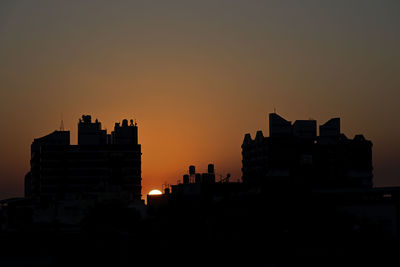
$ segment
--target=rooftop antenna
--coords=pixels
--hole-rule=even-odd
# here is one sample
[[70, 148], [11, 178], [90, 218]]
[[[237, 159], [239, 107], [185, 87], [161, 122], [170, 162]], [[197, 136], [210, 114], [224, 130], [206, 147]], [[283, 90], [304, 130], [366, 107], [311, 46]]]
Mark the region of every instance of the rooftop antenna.
[[64, 131], [63, 115], [61, 113], [61, 120], [60, 127], [60, 131]]

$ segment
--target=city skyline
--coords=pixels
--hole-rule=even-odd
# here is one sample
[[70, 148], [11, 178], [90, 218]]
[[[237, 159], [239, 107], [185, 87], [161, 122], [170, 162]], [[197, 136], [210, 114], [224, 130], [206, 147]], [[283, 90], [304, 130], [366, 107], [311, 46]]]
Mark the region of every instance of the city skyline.
[[[96, 128], [94, 133], [92, 132], [94, 129], [88, 132], [88, 136], [84, 138], [84, 134], [80, 134], [79, 131], [86, 121], [90, 124], [92, 123], [92, 115], [83, 115], [78, 120], [77, 134], [71, 134], [70, 130], [65, 128], [63, 119], [61, 119], [59, 129], [55, 129], [52, 133], [48, 132], [45, 136], [36, 137], [33, 139], [31, 147], [38, 141], [39, 143], [41, 139], [47, 140], [47, 138], [55, 134], [57, 135], [61, 134], [62, 135], [67, 134], [68, 137], [66, 142], [73, 147], [81, 144], [85, 145], [98, 144], [111, 144], [114, 137], [114, 131], [107, 134], [107, 129], [102, 127], [102, 121], [95, 117], [93, 119], [93, 126]], [[307, 132], [306, 128], [302, 129], [305, 125], [299, 126], [300, 131], [306, 131], [301, 134], [311, 134], [316, 136], [321, 134], [321, 128], [333, 121], [336, 128], [334, 131], [336, 135], [342, 135], [346, 137], [345, 133], [341, 131], [340, 118], [333, 118], [322, 124], [313, 119], [303, 120], [296, 120], [292, 126], [291, 121], [286, 121], [275, 112], [269, 114], [269, 126], [268, 124], [269, 135], [265, 131], [266, 137], [271, 136], [271, 115], [273, 118], [277, 117], [285, 122], [289, 124], [290, 131], [284, 130], [291, 135], [296, 135], [296, 128], [291, 129], [298, 123], [306, 123], [307, 126], [309, 121], [314, 127], [314, 133]], [[173, 177], [174, 180], [166, 181], [162, 184], [154, 185], [148, 185], [145, 180], [141, 182], [145, 185], [143, 190], [141, 190], [143, 200], [145, 200], [147, 194], [151, 191], [162, 189], [165, 186], [169, 186], [175, 183], [179, 184], [185, 181], [179, 176]], [[258, 130], [256, 134], [246, 133], [244, 136], [244, 142], [246, 142], [247, 138], [252, 138], [257, 139], [259, 134], [263, 135], [263, 130]], [[136, 120], [130, 119], [130, 126], [134, 126], [136, 129], [136, 144], [138, 141], [138, 136], [141, 134], [137, 132], [137, 124]], [[216, 173], [218, 180], [222, 180], [225, 176], [227, 174], [220, 171]], [[242, 182], [243, 166], [241, 166], [240, 178], [235, 178], [235, 182]], [[123, 118], [122, 123], [123, 126], [128, 126], [128, 120]], [[114, 130], [116, 126], [118, 129], [120, 125], [119, 122], [114, 124]], [[25, 176], [25, 197], [27, 185]], [[97, 137], [95, 136], [101, 132], [102, 137]], [[362, 136], [362, 133], [353, 137]], [[280, 128], [279, 123], [276, 127]], [[317, 124], [319, 129], [317, 132]], [[196, 165], [191, 165], [192, 167]], [[332, 131], [330, 127], [330, 131]], [[32, 162], [31, 158], [30, 162]]]
[[[399, 2], [393, 1], [338, 1], [332, 2], [308, 1], [300, 4], [295, 1], [252, 1], [247, 3], [220, 1], [151, 3], [115, 1], [112, 5], [104, 1], [72, 3], [58, 3], [51, 1], [19, 2], [5, 1], [0, 4], [0, 70], [1, 92], [0, 118], [3, 123], [0, 145], [0, 199], [23, 195], [24, 174], [29, 170], [29, 147], [35, 137], [43, 136], [59, 128], [63, 118], [65, 128], [73, 133], [77, 132], [77, 119], [82, 114], [90, 114], [100, 119], [105, 129], [112, 129], [115, 120], [135, 117], [140, 127], [139, 139], [143, 147], [143, 195], [167, 182], [175, 184], [188, 165], [205, 166], [211, 161], [217, 166], [216, 173], [232, 173], [232, 180], [241, 179], [241, 145], [245, 133], [249, 132], [254, 136], [257, 130], [267, 131], [267, 114], [275, 110], [289, 120], [314, 118], [320, 125], [332, 117], [341, 117], [343, 131], [350, 139], [360, 133], [373, 142], [374, 186], [399, 185], [398, 152], [400, 148], [398, 123], [400, 118], [398, 105], [400, 78], [397, 73], [400, 68]], [[77, 143], [76, 135], [71, 134], [71, 144]]]

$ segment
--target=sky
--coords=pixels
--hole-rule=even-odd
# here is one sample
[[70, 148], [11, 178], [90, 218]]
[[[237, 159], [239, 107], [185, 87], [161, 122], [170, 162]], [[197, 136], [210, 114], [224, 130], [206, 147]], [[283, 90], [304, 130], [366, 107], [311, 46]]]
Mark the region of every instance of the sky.
[[400, 186], [400, 106], [400, 1], [368, 0], [242, 1], [205, 0], [199, 1], [115, 1], [1, 0], [0, 5], [0, 119], [1, 123], [0, 144], [0, 199], [23, 195], [24, 175], [29, 171], [30, 145], [34, 139], [59, 129], [62, 118], [66, 130], [71, 130], [71, 144], [77, 144], [77, 120], [84, 114], [91, 114], [110, 132], [115, 122], [135, 117], [139, 127], [139, 141], [142, 146], [142, 195], [147, 194], [152, 189], [161, 189], [163, 183], [175, 184], [193, 163], [200, 172], [206, 171], [208, 163], [214, 163], [217, 176], [231, 173], [233, 182], [241, 178], [241, 145], [245, 132], [254, 135], [258, 129], [268, 136], [268, 113], [275, 111], [289, 121], [314, 118], [319, 126], [333, 117], [341, 117], [342, 132], [351, 138], [360, 133], [373, 142], [374, 186]]

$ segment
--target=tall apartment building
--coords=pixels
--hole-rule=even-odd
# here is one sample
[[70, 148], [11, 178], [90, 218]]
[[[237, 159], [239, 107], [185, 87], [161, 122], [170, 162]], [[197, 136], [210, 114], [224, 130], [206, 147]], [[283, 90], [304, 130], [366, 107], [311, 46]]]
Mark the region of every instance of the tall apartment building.
[[95, 199], [99, 201], [107, 199], [116, 199], [126, 202], [141, 200], [141, 146], [138, 142], [138, 126], [131, 120], [129, 124], [127, 120], [123, 120], [122, 125], [116, 122], [113, 133], [109, 134], [101, 128], [101, 124], [97, 119], [93, 123], [90, 115], [84, 115], [78, 122], [78, 145], [70, 145], [70, 131], [55, 131], [43, 137], [35, 139], [31, 146], [31, 171], [26, 175], [25, 184], [25, 196], [38, 201], [42, 204], [47, 204], [51, 205], [57, 201]]
[[332, 188], [355, 187], [372, 187], [372, 143], [361, 135], [356, 135], [353, 139], [349, 139], [340, 132], [340, 118], [334, 118], [319, 127], [319, 136], [317, 136], [317, 124], [315, 120], [298, 120], [292, 123], [272, 112], [269, 116], [269, 137], [265, 137], [261, 131], [257, 132], [253, 140], [250, 134], [246, 134], [242, 146], [242, 176], [243, 182], [251, 184], [286, 185], [306, 185], [314, 187], [328, 187]]

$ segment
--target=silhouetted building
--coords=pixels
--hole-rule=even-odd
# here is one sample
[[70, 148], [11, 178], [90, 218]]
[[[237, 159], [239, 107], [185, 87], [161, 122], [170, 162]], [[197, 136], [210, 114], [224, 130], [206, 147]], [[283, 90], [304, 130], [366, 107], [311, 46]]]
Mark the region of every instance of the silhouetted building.
[[228, 173], [225, 178], [222, 178], [216, 181], [214, 164], [208, 164], [207, 172], [203, 173], [196, 173], [196, 168], [194, 165], [190, 165], [188, 174], [183, 174], [183, 183], [179, 182], [177, 184], [166, 187], [163, 195], [147, 195], [147, 204], [151, 211], [156, 211], [161, 208], [179, 206], [185, 206], [189, 208], [191, 205], [200, 206], [206, 203], [210, 204], [216, 202], [226, 199], [235, 195], [239, 195], [244, 192], [243, 183], [237, 182], [230, 182], [230, 174]]
[[372, 143], [361, 135], [357, 135], [354, 139], [348, 139], [345, 135], [340, 133], [340, 118], [335, 118], [320, 126], [320, 136], [316, 136], [316, 120], [298, 120], [292, 124], [275, 113], [269, 114], [270, 122], [270, 137], [264, 137], [261, 131], [257, 132], [254, 141], [249, 134], [246, 134], [242, 145], [242, 175], [243, 182], [251, 184], [292, 185], [319, 187], [372, 187]]
[[31, 169], [25, 179], [25, 196], [34, 200], [43, 207], [53, 207], [61, 206], [65, 208], [70, 205], [69, 209], [79, 209], [78, 205], [85, 205], [90, 202], [97, 202], [109, 199], [116, 199], [128, 203], [141, 200], [141, 146], [138, 142], [137, 133], [137, 125], [132, 122], [129, 126], [126, 119], [121, 126], [116, 125], [112, 134], [112, 139], [107, 138], [106, 130], [101, 130], [101, 123], [96, 120], [93, 124], [89, 115], [83, 115], [78, 124], [78, 145], [70, 145], [70, 131], [56, 131], [46, 136], [34, 140], [31, 146]]

